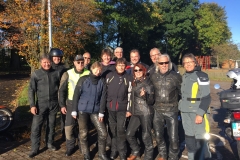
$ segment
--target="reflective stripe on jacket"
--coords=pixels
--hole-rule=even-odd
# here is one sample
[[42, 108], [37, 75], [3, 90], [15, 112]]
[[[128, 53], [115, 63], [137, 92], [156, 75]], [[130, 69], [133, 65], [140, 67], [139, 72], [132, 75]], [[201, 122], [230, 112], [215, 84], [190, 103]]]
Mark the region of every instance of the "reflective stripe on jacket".
[[84, 69], [83, 73], [79, 74], [74, 71], [74, 68], [67, 71], [69, 77], [68, 80], [68, 98], [69, 100], [73, 100], [73, 96], [75, 87], [80, 77], [87, 75], [91, 74], [90, 73], [90, 71], [85, 69]]
[[210, 92], [210, 87], [209, 89], [210, 82], [207, 74], [201, 71], [194, 71], [190, 73], [186, 73], [182, 76], [183, 80], [181, 87], [181, 92], [182, 98], [179, 102], [179, 110], [183, 112], [194, 112], [199, 115], [202, 116], [206, 113], [211, 101]]

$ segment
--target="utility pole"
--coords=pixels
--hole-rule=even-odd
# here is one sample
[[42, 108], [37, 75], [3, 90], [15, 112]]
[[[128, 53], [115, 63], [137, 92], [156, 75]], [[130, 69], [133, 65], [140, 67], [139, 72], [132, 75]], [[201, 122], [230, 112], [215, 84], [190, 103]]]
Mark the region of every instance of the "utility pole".
[[48, 13], [49, 11], [48, 17], [49, 31], [49, 52], [51, 50], [52, 46], [52, 27], [51, 12], [51, 0], [48, 0]]

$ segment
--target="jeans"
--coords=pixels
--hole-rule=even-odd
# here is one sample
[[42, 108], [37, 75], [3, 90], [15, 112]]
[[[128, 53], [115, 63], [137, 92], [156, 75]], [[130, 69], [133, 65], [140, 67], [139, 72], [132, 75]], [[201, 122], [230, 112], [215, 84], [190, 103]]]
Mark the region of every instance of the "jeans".
[[54, 139], [55, 129], [56, 115], [58, 111], [58, 102], [48, 102], [50, 103], [40, 104], [37, 103], [37, 115], [34, 115], [33, 118], [31, 130], [31, 150], [35, 152], [38, 151], [40, 146], [41, 130], [44, 120], [47, 119], [47, 123], [48, 121], [46, 128], [47, 132], [45, 132], [49, 135], [46, 135], [46, 143], [51, 144], [53, 143]]

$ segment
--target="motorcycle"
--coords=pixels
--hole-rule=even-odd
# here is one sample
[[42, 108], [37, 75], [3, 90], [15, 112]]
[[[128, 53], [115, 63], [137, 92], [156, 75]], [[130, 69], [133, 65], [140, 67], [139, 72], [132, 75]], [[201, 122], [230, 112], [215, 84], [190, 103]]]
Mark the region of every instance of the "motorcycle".
[[238, 69], [234, 69], [227, 72], [227, 75], [228, 77], [233, 79], [234, 80], [232, 86], [229, 88], [231, 89], [223, 90], [219, 84], [215, 84], [214, 87], [216, 89], [222, 89], [222, 91], [218, 93], [219, 97], [220, 97], [221, 107], [227, 109], [228, 111], [226, 118], [224, 119], [225, 127], [226, 127], [225, 132], [227, 136], [236, 141], [237, 145], [238, 156], [240, 157], [240, 68], [236, 68]]
[[0, 132], [3, 132], [10, 128], [13, 123], [13, 114], [11, 110], [4, 106], [0, 106]]

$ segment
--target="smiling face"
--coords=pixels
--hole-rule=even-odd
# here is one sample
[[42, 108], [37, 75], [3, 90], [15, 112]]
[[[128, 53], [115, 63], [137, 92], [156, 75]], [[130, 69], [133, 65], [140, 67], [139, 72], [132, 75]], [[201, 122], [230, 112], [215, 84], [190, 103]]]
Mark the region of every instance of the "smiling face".
[[102, 58], [102, 61], [104, 65], [110, 64], [109, 63], [111, 59], [111, 57], [107, 54], [103, 54], [101, 58]]
[[52, 59], [54, 63], [55, 64], [59, 64], [61, 61], [61, 57], [57, 57], [53, 56]]
[[40, 63], [42, 68], [45, 70], [49, 70], [51, 67], [51, 63], [49, 59], [45, 58], [43, 58]]
[[82, 60], [77, 60], [79, 61], [74, 61], [74, 65], [77, 71], [79, 72], [83, 70], [84, 66], [84, 61]]
[[119, 64], [116, 64], [116, 71], [120, 74], [124, 72], [125, 70], [126, 65], [121, 63], [117, 63]]
[[101, 68], [97, 67], [91, 70], [93, 75], [98, 76], [102, 75], [101, 74]]
[[186, 57], [185, 59], [184, 57], [183, 64], [183, 65], [186, 71], [189, 72], [193, 71], [196, 65], [195, 61], [192, 59], [188, 57]]
[[161, 56], [158, 60], [158, 66], [161, 73], [164, 74], [169, 70], [169, 61], [168, 57], [164, 56], [162, 58]]
[[143, 77], [143, 70], [137, 66], [134, 68], [134, 70], [135, 78], [137, 79], [141, 79], [139, 78]]
[[134, 64], [134, 65], [138, 63], [140, 59], [140, 56], [138, 52], [131, 52], [130, 55], [130, 59], [132, 64]]
[[153, 48], [150, 52], [150, 57], [153, 63], [157, 63], [156, 62], [158, 58], [161, 53], [160, 53], [159, 49], [155, 48]]
[[116, 48], [114, 52], [115, 57], [120, 58], [124, 57], [123, 56], [123, 50], [120, 48]]

